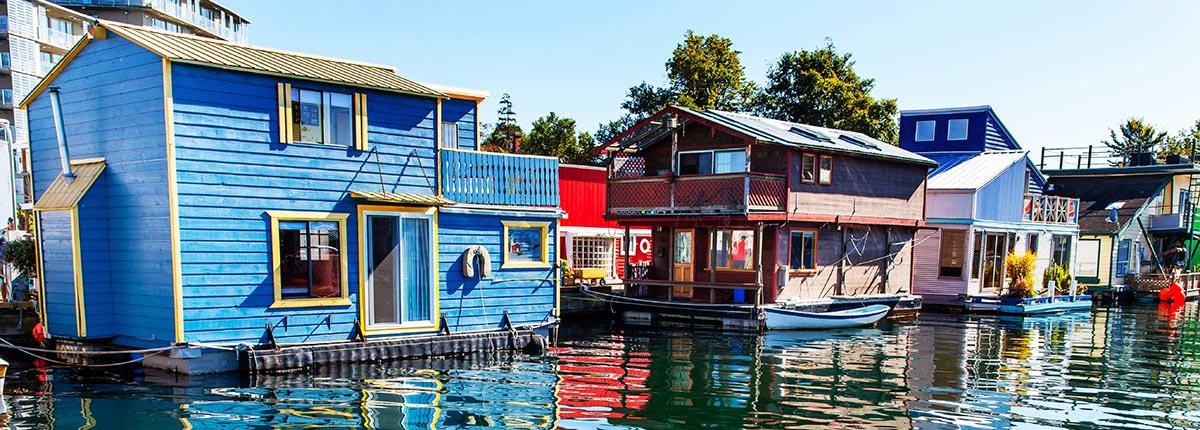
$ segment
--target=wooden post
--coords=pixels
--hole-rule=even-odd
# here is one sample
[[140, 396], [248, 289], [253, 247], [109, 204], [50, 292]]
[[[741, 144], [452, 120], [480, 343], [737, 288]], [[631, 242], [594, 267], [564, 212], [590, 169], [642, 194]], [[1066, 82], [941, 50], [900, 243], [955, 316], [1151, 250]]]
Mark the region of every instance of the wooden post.
[[715, 244], [716, 230], [715, 228], [709, 228], [709, 242], [708, 240], [709, 254], [707, 264], [710, 274], [710, 283], [715, 284], [717, 280], [716, 277], [716, 269], [715, 262], [716, 248]]
[[1088, 148], [1088, 159], [1087, 168], [1091, 169], [1092, 161], [1093, 145], [1089, 145]]
[[624, 239], [622, 243], [624, 271], [626, 280], [632, 279], [629, 251], [630, 251], [630, 227], [626, 224], [624, 231]]
[[673, 213], [675, 207], [675, 182], [674, 178], [679, 171], [678, 164], [678, 134], [677, 125], [678, 121], [677, 117], [673, 117], [667, 121], [667, 126], [671, 128], [671, 173], [669, 182], [670, 202], [670, 207]]
[[846, 246], [846, 231], [844, 226], [839, 225], [838, 228], [840, 232], [841, 241], [840, 246], [840, 256], [838, 264], [838, 280], [835, 289], [835, 295], [840, 295], [844, 294], [845, 270], [845, 261], [847, 257]]
[[885, 230], [885, 237], [884, 247], [885, 257], [882, 261], [881, 282], [881, 294], [887, 294], [888, 290], [888, 278], [890, 265], [892, 261], [891, 244], [892, 237], [891, 236], [891, 227], [887, 227]]
[[754, 248], [755, 262], [755, 270], [756, 278], [755, 283], [756, 287], [755, 296], [755, 306], [761, 305], [764, 288], [763, 281], [763, 269], [762, 264], [763, 238], [764, 226], [762, 222], [759, 222], [756, 227]]
[[1039, 163], [1039, 169], [1044, 169], [1045, 165], [1046, 148], [1044, 146], [1041, 150], [1041, 155]]

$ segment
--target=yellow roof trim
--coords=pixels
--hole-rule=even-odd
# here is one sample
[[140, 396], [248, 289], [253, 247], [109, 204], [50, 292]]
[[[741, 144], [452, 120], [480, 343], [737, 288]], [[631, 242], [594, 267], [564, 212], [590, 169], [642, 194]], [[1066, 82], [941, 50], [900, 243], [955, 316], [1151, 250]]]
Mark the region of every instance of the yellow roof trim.
[[60, 74], [61, 74], [78, 53], [91, 41], [92, 37], [90, 34], [85, 34], [62, 59], [60, 59], [46, 76], [30, 91], [26, 97], [22, 99], [18, 106], [21, 109], [27, 109], [28, 105], [39, 95], [49, 87], [51, 82]]
[[72, 168], [75, 178], [69, 181], [61, 173], [37, 201], [34, 205], [34, 210], [62, 210], [75, 208], [105, 169], [106, 164], [103, 158], [71, 161]]

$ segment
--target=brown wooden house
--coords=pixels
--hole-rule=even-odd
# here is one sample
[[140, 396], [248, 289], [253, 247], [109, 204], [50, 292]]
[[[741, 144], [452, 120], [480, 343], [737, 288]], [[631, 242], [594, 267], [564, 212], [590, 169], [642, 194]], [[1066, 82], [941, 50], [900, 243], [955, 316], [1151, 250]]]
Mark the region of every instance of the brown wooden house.
[[901, 298], [911, 290], [914, 234], [923, 224], [927, 174], [936, 162], [861, 134], [721, 111], [668, 107], [596, 149], [609, 155], [607, 217], [624, 226], [652, 226], [652, 264], [641, 280], [632, 281], [626, 295], [659, 301], [760, 305], [781, 302], [861, 302], [862, 296]]

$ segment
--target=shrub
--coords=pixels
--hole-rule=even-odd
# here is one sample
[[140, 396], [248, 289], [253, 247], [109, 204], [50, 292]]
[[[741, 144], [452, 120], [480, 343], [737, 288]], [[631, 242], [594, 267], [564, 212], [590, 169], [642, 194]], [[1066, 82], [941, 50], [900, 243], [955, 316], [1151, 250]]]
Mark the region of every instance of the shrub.
[[1006, 275], [1009, 279], [1010, 284], [1004, 294], [1005, 297], [1020, 298], [1028, 298], [1036, 296], [1033, 273], [1036, 257], [1033, 253], [1026, 252], [1026, 253], [1019, 255], [1015, 253], [1011, 253], [1006, 257], [1005, 264]]
[[13, 265], [21, 275], [32, 277], [36, 270], [36, 258], [33, 240], [23, 238], [14, 240], [9, 242], [4, 246], [3, 253], [3, 260], [8, 263]]
[[1069, 295], [1074, 293], [1070, 289], [1072, 277], [1065, 267], [1056, 264], [1047, 268], [1043, 273], [1043, 288], [1048, 288], [1051, 281], [1055, 282], [1055, 293], [1058, 295]]

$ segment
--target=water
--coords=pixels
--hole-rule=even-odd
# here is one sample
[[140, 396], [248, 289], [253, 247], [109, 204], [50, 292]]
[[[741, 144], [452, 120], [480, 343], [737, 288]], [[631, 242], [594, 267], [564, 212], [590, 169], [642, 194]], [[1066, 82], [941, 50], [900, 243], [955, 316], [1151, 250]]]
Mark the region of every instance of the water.
[[564, 326], [554, 352], [545, 358], [507, 355], [394, 363], [386, 366], [350, 366], [299, 375], [261, 376], [243, 380], [231, 375], [190, 378], [126, 369], [108, 373], [14, 367], [4, 395], [13, 412], [9, 426], [22, 429], [137, 428], [247, 429], [252, 428], [560, 428], [583, 429], [766, 428], [1075, 429], [1110, 428], [1163, 429], [1200, 428], [1200, 307], [1193, 303], [1174, 311], [1140, 307], [1021, 319], [926, 314], [913, 322], [880, 325], [876, 328], [818, 332], [771, 333], [763, 336], [584, 327], [577, 323]]

